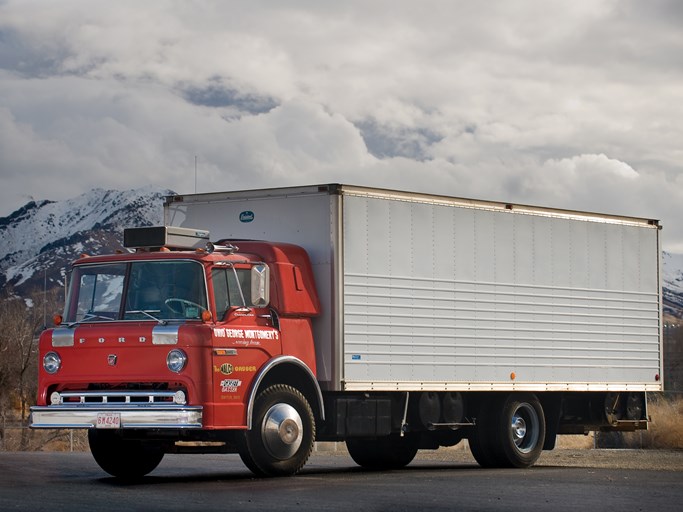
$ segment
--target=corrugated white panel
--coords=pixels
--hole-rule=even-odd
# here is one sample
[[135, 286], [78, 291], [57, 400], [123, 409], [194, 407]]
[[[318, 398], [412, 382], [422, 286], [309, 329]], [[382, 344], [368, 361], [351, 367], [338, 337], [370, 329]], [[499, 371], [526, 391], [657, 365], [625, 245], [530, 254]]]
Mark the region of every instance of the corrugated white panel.
[[[444, 252], [443, 257], [448, 257], [451, 253], [446, 251], [449, 241], [453, 248], [453, 256], [455, 268], [459, 277], [464, 280], [474, 280], [476, 277], [476, 267], [477, 260], [475, 251], [476, 247], [475, 240], [475, 231], [476, 227], [475, 218], [476, 210], [472, 209], [460, 209], [460, 215], [454, 216], [451, 208], [444, 208], [444, 216], [449, 214], [453, 217], [453, 221], [455, 228], [452, 240], [448, 240], [448, 233], [439, 233], [437, 238], [443, 238], [443, 242]], [[457, 274], [448, 272], [448, 270], [444, 268], [442, 273], [453, 276]]]
[[655, 228], [549, 216], [346, 195], [344, 199], [344, 379], [348, 390], [370, 386], [374, 389], [425, 389], [439, 385], [451, 389], [483, 389], [487, 386], [538, 389], [614, 389], [624, 384], [658, 387], [653, 378], [659, 371], [659, 308], [657, 272], [657, 232]]

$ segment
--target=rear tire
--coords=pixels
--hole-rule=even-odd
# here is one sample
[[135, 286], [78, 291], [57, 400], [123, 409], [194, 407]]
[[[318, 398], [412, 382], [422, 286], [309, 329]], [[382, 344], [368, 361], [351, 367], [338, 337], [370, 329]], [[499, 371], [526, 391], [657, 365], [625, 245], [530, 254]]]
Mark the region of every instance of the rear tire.
[[296, 389], [287, 385], [275, 385], [267, 388], [258, 395], [255, 402], [252, 429], [245, 432], [239, 452], [243, 462], [252, 472], [259, 476], [292, 476], [302, 469], [311, 454], [315, 437], [315, 422], [312, 410], [306, 398]]
[[546, 428], [544, 413], [540, 402], [535, 395], [525, 393], [509, 395], [504, 403], [498, 419], [498, 431], [497, 440], [499, 445], [498, 450], [501, 455], [502, 466], [510, 467], [526, 468], [531, 466], [537, 461], [541, 454], [545, 440]]
[[106, 430], [88, 429], [88, 439], [92, 455], [99, 466], [106, 472], [115, 477], [125, 479], [137, 479], [146, 475], [155, 469], [163, 459], [164, 453], [160, 446], [152, 443], [139, 440], [124, 439], [117, 430]]
[[496, 435], [495, 430], [495, 418], [503, 404], [499, 398], [495, 398], [481, 403], [476, 417], [476, 424], [472, 434], [469, 439], [469, 446], [472, 454], [480, 466], [487, 468], [500, 466], [501, 462], [497, 453], [493, 442]]
[[470, 449], [477, 462], [484, 467], [511, 467], [526, 468], [532, 466], [539, 458], [543, 448], [546, 430], [545, 419], [542, 407], [537, 397], [529, 393], [515, 393], [482, 403], [475, 428], [470, 440]]
[[345, 441], [351, 458], [359, 465], [365, 468], [374, 470], [397, 469], [403, 468], [413, 460], [418, 450], [419, 442], [419, 436], [412, 434], [407, 434], [402, 437], [396, 433], [389, 436], [376, 438], [350, 438]]

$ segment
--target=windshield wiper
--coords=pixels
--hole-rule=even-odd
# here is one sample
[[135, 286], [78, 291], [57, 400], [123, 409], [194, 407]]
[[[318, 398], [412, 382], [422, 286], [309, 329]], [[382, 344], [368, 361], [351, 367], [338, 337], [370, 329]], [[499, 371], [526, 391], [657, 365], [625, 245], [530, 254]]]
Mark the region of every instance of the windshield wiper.
[[90, 313], [85, 313], [84, 318], [80, 321], [82, 322], [93, 319], [101, 319], [109, 321], [115, 320], [115, 319], [109, 316], [101, 315], [96, 313], [88, 312]]
[[108, 321], [115, 321], [116, 319], [109, 316], [106, 316], [91, 312], [87, 312], [81, 320], [66, 324], [68, 328], [71, 328], [77, 326], [84, 322], [94, 319], [100, 319]]
[[[106, 316], [101, 315], [94, 313], [85, 313], [84, 318], [79, 321], [74, 322], [67, 324], [67, 328], [72, 328], [77, 326], [86, 321], [98, 318], [108, 321], [115, 321], [117, 319]], [[125, 314], [140, 314], [144, 315], [162, 325], [167, 325], [168, 322], [153, 315], [152, 313], [160, 313], [160, 310], [132, 310], [128, 311], [125, 311]]]
[[126, 315], [131, 314], [142, 314], [157, 322], [161, 325], [166, 325], [168, 322], [153, 315], [152, 313], [160, 314], [160, 310], [130, 310], [125, 312]]

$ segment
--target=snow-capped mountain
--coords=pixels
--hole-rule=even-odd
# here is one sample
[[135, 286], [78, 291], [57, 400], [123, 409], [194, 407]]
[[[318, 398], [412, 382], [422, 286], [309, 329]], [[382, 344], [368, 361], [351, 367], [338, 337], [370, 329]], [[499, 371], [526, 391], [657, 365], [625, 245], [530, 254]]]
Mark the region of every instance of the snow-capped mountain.
[[65, 271], [71, 261], [84, 252], [94, 254], [121, 249], [122, 231], [125, 227], [158, 225], [163, 222], [163, 197], [174, 193], [170, 191], [148, 188], [120, 191], [97, 189], [65, 201], [32, 201], [5, 218], [0, 218], [0, 285], [12, 285], [16, 294], [24, 296], [35, 290], [42, 290], [46, 283], [48, 288], [63, 285]]
[[664, 307], [664, 311], [680, 318], [683, 319], [683, 254], [673, 254], [665, 252], [663, 254], [662, 276]]

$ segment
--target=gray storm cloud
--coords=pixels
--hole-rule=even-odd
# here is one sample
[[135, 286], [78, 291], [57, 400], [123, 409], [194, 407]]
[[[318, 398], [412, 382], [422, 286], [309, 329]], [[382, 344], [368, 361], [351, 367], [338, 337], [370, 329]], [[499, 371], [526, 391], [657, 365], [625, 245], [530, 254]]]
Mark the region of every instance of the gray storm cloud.
[[193, 2], [7, 1], [0, 3], [0, 215], [8, 215], [29, 197], [63, 199], [95, 187], [127, 189], [149, 184], [191, 193], [194, 188], [194, 158], [198, 158], [199, 191], [329, 182], [341, 182], [657, 218], [664, 224], [664, 247], [683, 253], [683, 132], [683, 9], [677, 0], [645, 2], [616, 0], [489, 2]]

